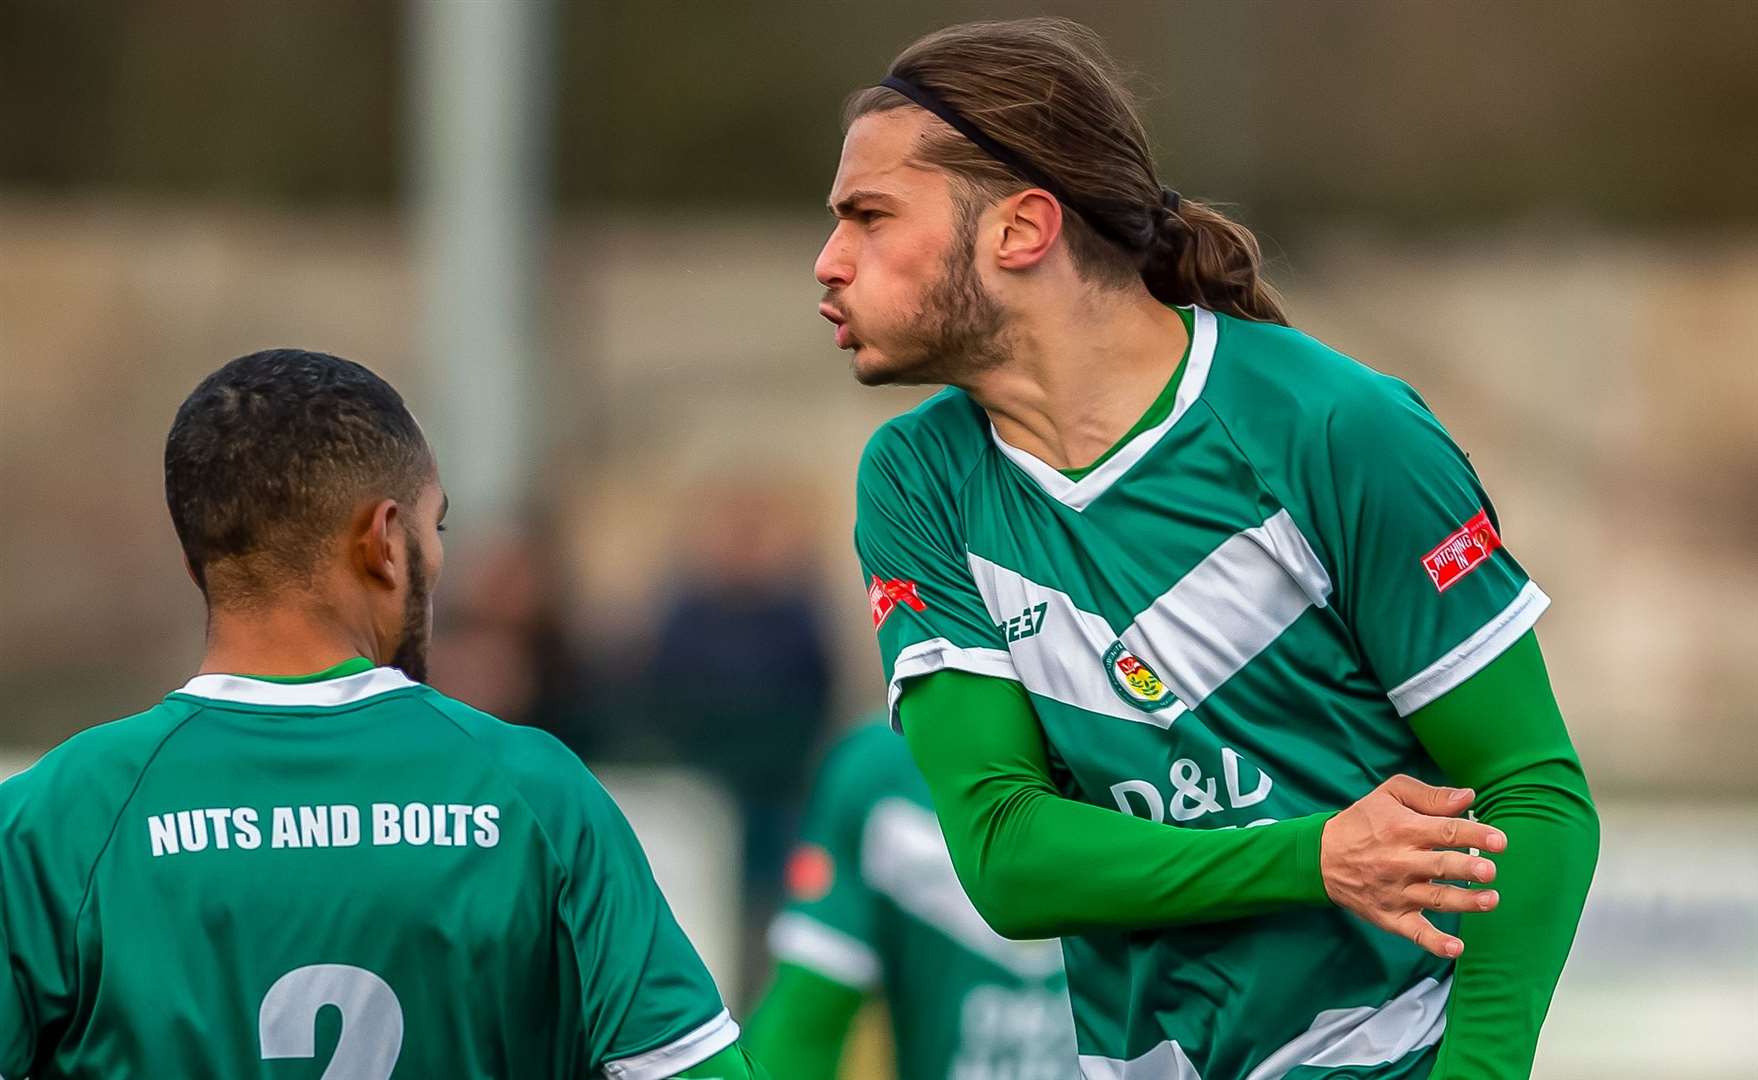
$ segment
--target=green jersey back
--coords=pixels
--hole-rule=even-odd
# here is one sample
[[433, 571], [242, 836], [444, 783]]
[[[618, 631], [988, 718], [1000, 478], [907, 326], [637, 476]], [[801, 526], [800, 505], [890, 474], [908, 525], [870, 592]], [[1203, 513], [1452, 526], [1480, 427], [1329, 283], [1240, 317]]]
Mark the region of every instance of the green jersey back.
[[971, 905], [957, 879], [930, 802], [928, 790], [902, 740], [880, 723], [857, 729], [835, 747], [820, 772], [788, 874], [789, 905], [772, 926], [769, 940], [775, 956], [857, 989], [882, 988], [891, 1016], [899, 1076], [912, 1080], [1066, 1080], [1075, 1070], [1075, 1047], [1060, 950], [1055, 942], [1013, 942], [994, 934]]
[[[1236, 828], [1345, 807], [1396, 772], [1443, 780], [1402, 717], [1463, 682], [1529, 629], [1549, 601], [1501, 546], [1492, 508], [1464, 456], [1413, 390], [1289, 329], [1191, 310], [1191, 343], [1170, 414], [1076, 481], [1003, 441], [967, 395], [949, 390], [882, 427], [861, 463], [856, 532], [894, 709], [906, 680], [948, 668], [1019, 681], [1030, 694], [1068, 796], [1183, 828]], [[1451, 965], [1338, 909], [1314, 909], [1230, 922], [1064, 939], [1083, 1074], [1089, 1078], [1400, 1077], [1421, 1075], [1443, 1028]]]
[[17, 1078], [156, 1076], [309, 1080], [465, 1077], [669, 1077], [732, 1044], [738, 1036], [711, 978], [671, 915], [635, 837], [612, 800], [574, 755], [546, 733], [503, 723], [384, 668], [295, 685], [224, 675], [201, 675], [145, 713], [80, 733], [0, 788], [0, 932], [13, 976], [0, 987], [0, 1075]]

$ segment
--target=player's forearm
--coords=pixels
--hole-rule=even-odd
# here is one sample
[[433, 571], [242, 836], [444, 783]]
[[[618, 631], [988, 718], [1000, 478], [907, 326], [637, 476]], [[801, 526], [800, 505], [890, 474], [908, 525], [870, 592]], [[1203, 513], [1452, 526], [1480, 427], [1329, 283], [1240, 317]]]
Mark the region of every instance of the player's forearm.
[[1495, 912], [1463, 915], [1459, 932], [1466, 949], [1456, 964], [1445, 1032], [1433, 1079], [1528, 1077], [1542, 1024], [1574, 936], [1597, 857], [1600, 827], [1584, 775], [1555, 702], [1535, 636], [1529, 633], [1477, 676], [1411, 718], [1415, 731], [1454, 782], [1478, 788], [1477, 817], [1508, 834], [1507, 851], [1494, 857], [1501, 903]]
[[911, 751], [928, 782], [954, 865], [975, 907], [998, 933], [1013, 938], [1043, 938], [1094, 930], [1116, 930], [1229, 919], [1292, 907], [1329, 903], [1317, 865], [1324, 814], [1246, 830], [1199, 830], [1167, 826], [1064, 798], [1052, 787], [1040, 728], [1022, 689], [1008, 681], [946, 670], [911, 683], [902, 700], [902, 716]]
[[773, 1080], [819, 1080], [836, 1075], [849, 1028], [860, 1007], [864, 994], [802, 967], [784, 962], [778, 965], [775, 979], [745, 1026], [745, 1040], [753, 1053], [760, 1057]]
[[1540, 1031], [1571, 945], [1596, 861], [1599, 839], [1598, 819], [1578, 765], [1554, 761], [1528, 770], [1480, 793], [1479, 817], [1509, 835], [1508, 851], [1495, 858], [1501, 903], [1495, 912], [1463, 915], [1459, 935], [1466, 947], [1455, 967], [1446, 1031], [1432, 1079], [1491, 1080], [1529, 1077]]

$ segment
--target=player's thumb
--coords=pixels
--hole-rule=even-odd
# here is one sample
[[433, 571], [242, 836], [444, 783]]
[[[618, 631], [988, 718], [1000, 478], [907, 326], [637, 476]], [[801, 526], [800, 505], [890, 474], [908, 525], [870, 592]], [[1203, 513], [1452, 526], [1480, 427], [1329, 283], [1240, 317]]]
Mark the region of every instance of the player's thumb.
[[1426, 815], [1449, 817], [1463, 813], [1472, 803], [1476, 793], [1468, 788], [1440, 787], [1428, 784], [1407, 775], [1400, 774], [1390, 779], [1384, 787], [1406, 807]]

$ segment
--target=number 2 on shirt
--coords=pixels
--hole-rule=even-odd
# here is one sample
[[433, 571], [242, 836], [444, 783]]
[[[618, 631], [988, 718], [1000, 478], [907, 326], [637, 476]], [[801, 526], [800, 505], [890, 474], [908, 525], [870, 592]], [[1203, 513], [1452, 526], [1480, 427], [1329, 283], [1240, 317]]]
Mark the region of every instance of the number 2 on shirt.
[[335, 964], [321, 964], [299, 967], [279, 977], [266, 993], [259, 1012], [259, 1030], [263, 1060], [315, 1057], [316, 1016], [324, 1006], [335, 1006], [342, 1015], [342, 1026], [336, 1049], [320, 1080], [389, 1080], [399, 1056], [405, 1025], [399, 1001], [389, 985], [377, 975], [359, 967]]

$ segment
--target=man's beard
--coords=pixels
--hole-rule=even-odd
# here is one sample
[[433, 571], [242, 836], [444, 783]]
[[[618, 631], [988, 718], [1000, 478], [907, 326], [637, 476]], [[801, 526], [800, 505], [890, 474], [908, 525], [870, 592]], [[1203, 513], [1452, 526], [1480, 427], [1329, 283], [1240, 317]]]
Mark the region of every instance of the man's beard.
[[390, 664], [415, 682], [426, 683], [428, 676], [428, 656], [431, 632], [429, 585], [424, 572], [424, 555], [413, 535], [408, 535], [407, 540], [410, 559], [408, 591], [406, 597], [403, 633]]
[[998, 302], [986, 292], [974, 266], [976, 211], [961, 208], [955, 233], [944, 258], [942, 274], [928, 289], [920, 309], [898, 333], [899, 343], [891, 348], [891, 357], [883, 370], [855, 373], [864, 385], [966, 385], [972, 375], [1000, 366], [1010, 357], [1002, 335], [1006, 315]]

